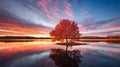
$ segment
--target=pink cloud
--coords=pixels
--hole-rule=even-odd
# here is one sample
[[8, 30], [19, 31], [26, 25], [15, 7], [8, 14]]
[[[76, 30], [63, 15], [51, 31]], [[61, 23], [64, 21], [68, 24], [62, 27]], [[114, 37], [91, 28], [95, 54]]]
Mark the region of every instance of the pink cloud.
[[[50, 29], [46, 27], [44, 27], [38, 26], [26, 24], [25, 22], [25, 24], [20, 21], [18, 21], [14, 19], [0, 19], [1, 23], [0, 24], [0, 35], [27, 35], [31, 34], [35, 35], [33, 34], [40, 35], [47, 34], [48, 36]], [[40, 31], [35, 31], [38, 30]]]
[[38, 5], [42, 7], [42, 10], [46, 12], [47, 14], [49, 11], [47, 7], [47, 3], [46, 0], [40, 0], [42, 1], [38, 1]]
[[[72, 7], [70, 3], [66, 0], [55, 0], [57, 1], [49, 0], [39, 0], [37, 3], [37, 4], [40, 8], [41, 9], [36, 11], [42, 11], [40, 12], [45, 15], [41, 15], [45, 17], [45, 18], [49, 18], [46, 20], [49, 20], [50, 24], [52, 21], [53, 24], [57, 24], [55, 23], [59, 21], [57, 20], [63, 19], [61, 18], [74, 19], [74, 15], [71, 8]], [[65, 9], [60, 9], [63, 8]]]
[[[111, 19], [100, 21], [96, 21], [98, 22], [92, 21], [93, 22], [89, 21], [90, 23], [83, 24], [83, 21], [82, 24], [79, 24], [80, 31], [85, 35], [103, 35], [101, 36], [105, 35], [103, 36], [108, 35], [116, 35], [120, 33], [120, 22], [119, 24], [120, 18], [111, 18]], [[84, 13], [83, 12], [83, 14], [84, 14]]]
[[72, 11], [71, 4], [66, 1], [64, 1], [65, 8], [64, 13], [72, 19], [74, 19], [74, 15]]
[[[81, 32], [85, 35], [94, 35], [92, 36], [97, 35], [105, 36], [108, 35], [114, 35], [118, 34], [118, 31], [120, 34], [120, 27], [113, 27], [109, 28], [106, 28], [97, 30], [93, 30]], [[115, 31], [116, 31], [116, 32], [115, 33]]]

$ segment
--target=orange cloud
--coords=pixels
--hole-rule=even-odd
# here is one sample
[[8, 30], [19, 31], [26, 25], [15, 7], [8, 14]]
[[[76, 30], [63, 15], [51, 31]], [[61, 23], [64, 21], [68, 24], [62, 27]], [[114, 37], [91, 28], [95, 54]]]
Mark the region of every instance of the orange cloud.
[[48, 36], [49, 35], [49, 31], [50, 29], [46, 27], [42, 27], [28, 24], [20, 22], [22, 23], [19, 22], [21, 21], [18, 21], [10, 19], [0, 19], [1, 23], [0, 24], [0, 35], [47, 35]]

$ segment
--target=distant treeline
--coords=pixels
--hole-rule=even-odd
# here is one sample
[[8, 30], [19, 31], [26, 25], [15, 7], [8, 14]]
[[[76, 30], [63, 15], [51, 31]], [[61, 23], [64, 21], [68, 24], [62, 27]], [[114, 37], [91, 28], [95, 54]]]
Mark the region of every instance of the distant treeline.
[[[49, 37], [37, 37], [25, 36], [1, 36], [0, 39], [52, 39]], [[113, 36], [107, 36], [103, 37], [95, 36], [81, 36], [79, 39], [120, 39], [120, 35], [117, 35]], [[72, 39], [74, 38], [70, 38], [68, 39]], [[75, 38], [77, 39], [79, 38]]]
[[107, 39], [120, 39], [120, 35], [116, 35], [114, 36], [106, 36]]
[[82, 36], [84, 37], [80, 37], [80, 39], [105, 39], [105, 37], [101, 37], [93, 36]]
[[120, 35], [115, 35], [113, 36], [107, 36], [103, 37], [95, 36], [85, 36], [79, 38], [81, 39], [120, 39]]
[[49, 37], [36, 37], [24, 36], [1, 36], [0, 39], [52, 39]]

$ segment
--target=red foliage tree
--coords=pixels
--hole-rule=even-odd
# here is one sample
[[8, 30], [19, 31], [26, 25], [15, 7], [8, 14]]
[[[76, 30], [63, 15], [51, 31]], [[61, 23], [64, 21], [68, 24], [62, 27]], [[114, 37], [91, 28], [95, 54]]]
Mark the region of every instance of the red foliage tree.
[[76, 21], [72, 21], [67, 19], [62, 19], [59, 24], [56, 25], [55, 29], [50, 32], [50, 34], [53, 42], [54, 41], [59, 41], [64, 42], [65, 39], [66, 43], [68, 43], [68, 39], [73, 40], [71, 41], [76, 40], [80, 37], [79, 29], [77, 23], [74, 22]]

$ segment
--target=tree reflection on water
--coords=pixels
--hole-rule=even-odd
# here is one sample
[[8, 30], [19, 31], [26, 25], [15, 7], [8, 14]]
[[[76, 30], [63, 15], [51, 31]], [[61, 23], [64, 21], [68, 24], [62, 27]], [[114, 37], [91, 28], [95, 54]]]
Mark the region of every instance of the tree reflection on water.
[[82, 61], [81, 59], [82, 57], [81, 52], [78, 50], [69, 51], [67, 50], [68, 51], [61, 49], [51, 49], [51, 52], [49, 57], [53, 60], [54, 60], [55, 64], [59, 67], [79, 67], [79, 63], [83, 62]]

